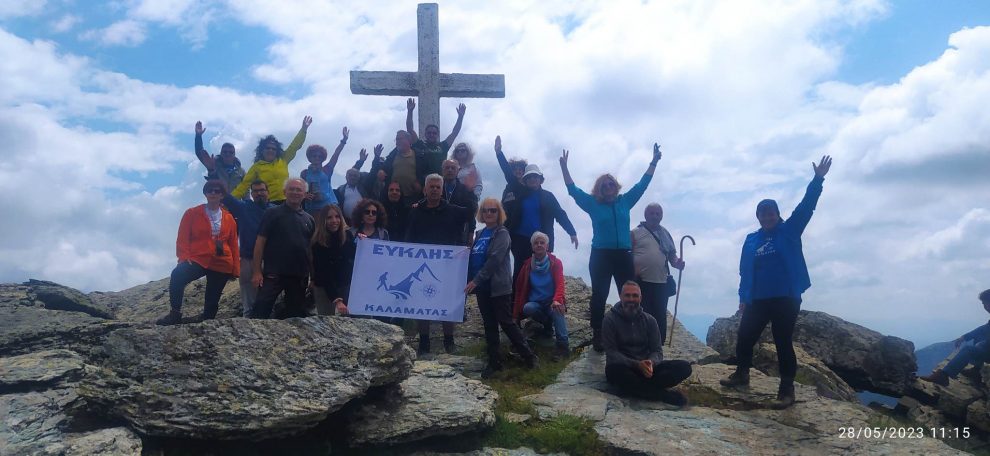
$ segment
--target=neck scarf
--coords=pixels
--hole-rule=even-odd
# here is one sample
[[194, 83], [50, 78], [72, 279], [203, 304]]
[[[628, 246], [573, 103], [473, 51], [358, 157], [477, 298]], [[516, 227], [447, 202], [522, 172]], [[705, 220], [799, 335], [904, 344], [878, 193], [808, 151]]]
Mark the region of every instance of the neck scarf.
[[532, 271], [540, 273], [546, 273], [549, 269], [550, 264], [549, 259], [549, 254], [544, 256], [542, 261], [537, 259], [534, 255], [532, 258]]

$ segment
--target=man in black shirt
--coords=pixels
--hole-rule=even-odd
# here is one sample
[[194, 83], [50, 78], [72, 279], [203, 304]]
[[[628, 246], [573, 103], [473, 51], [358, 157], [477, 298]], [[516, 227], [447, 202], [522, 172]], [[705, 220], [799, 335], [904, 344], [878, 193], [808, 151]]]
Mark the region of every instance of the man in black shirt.
[[[443, 197], [444, 178], [437, 174], [430, 174], [425, 178], [424, 193], [426, 198], [410, 211], [409, 220], [406, 230], [405, 242], [441, 245], [467, 245], [464, 235], [464, 225], [475, 216], [466, 209], [446, 202]], [[419, 320], [419, 355], [430, 353], [429, 327], [431, 323], [427, 320]], [[449, 353], [454, 350], [453, 329], [453, 322], [443, 322], [444, 344], [445, 351]]]
[[[460, 169], [458, 162], [454, 160], [444, 160], [442, 167], [443, 187], [442, 196], [443, 200], [449, 204], [462, 207], [467, 209], [469, 214], [476, 214], [478, 207], [478, 198], [473, 191], [469, 189], [458, 180], [457, 175]], [[469, 217], [468, 221], [464, 226], [463, 241], [465, 245], [470, 245], [476, 226], [476, 217]]]
[[285, 310], [276, 316], [282, 318], [307, 316], [304, 306], [305, 291], [310, 273], [310, 243], [315, 227], [313, 218], [301, 208], [308, 186], [303, 179], [291, 178], [286, 181], [284, 191], [286, 198], [284, 204], [266, 210], [261, 220], [254, 250], [252, 283], [259, 289], [251, 318], [270, 318], [276, 299], [281, 292], [285, 292]]

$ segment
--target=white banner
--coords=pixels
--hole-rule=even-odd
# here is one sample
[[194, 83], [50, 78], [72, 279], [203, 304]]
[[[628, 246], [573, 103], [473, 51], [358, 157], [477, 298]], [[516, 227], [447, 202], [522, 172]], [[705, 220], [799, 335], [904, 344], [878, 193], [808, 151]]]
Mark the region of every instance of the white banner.
[[354, 268], [347, 307], [350, 313], [356, 315], [384, 316], [425, 320], [463, 322], [466, 280], [470, 248], [462, 246], [432, 245], [385, 241], [374, 239], [360, 239], [357, 244]]

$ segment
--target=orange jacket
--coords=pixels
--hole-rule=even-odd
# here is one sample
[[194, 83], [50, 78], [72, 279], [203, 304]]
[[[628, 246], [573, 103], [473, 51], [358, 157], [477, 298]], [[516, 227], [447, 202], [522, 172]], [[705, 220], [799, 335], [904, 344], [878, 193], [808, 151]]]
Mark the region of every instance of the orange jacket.
[[235, 276], [239, 276], [239, 257], [237, 227], [235, 219], [227, 210], [221, 207], [222, 214], [219, 238], [223, 244], [223, 256], [216, 256], [215, 242], [212, 237], [210, 220], [204, 204], [187, 209], [180, 222], [176, 244], [176, 251], [179, 263], [186, 261], [191, 261], [209, 270], [227, 273]]

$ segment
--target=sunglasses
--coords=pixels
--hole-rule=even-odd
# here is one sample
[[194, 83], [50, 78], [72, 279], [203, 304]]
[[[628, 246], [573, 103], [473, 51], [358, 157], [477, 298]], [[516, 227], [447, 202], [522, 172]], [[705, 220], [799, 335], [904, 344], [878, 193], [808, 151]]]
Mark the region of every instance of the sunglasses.
[[377, 215], [378, 212], [375, 210], [365, 210], [364, 213], [366, 215]]
[[222, 150], [221, 153], [223, 155], [234, 155], [235, 153], [235, 151], [226, 150]]
[[204, 193], [207, 194], [223, 194], [224, 192], [222, 189], [218, 188], [211, 188], [206, 190]]
[[484, 213], [491, 214], [497, 214], [498, 212], [498, 208], [484, 208], [480, 210]]

